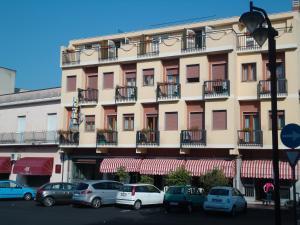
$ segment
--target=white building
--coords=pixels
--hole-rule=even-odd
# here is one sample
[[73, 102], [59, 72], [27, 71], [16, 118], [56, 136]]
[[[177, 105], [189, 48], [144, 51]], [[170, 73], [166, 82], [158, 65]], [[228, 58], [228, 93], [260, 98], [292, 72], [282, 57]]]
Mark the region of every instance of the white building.
[[0, 95], [12, 93], [14, 93], [15, 86], [15, 82], [16, 72], [15, 70], [2, 67], [0, 67]]

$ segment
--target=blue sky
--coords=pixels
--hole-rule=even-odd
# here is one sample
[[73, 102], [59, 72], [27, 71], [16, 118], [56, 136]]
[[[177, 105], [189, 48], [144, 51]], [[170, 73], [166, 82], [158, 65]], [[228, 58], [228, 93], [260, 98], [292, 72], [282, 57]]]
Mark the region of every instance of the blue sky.
[[[11, 68], [17, 70], [17, 79], [16, 86], [21, 88], [32, 89], [36, 89], [60, 86], [61, 70], [59, 66], [59, 54], [60, 46], [67, 45], [69, 40], [103, 35], [117, 33], [119, 29], [125, 32], [134, 30], [154, 28], [152, 25], [193, 18], [198, 18], [209, 17], [214, 19], [223, 17], [238, 16], [243, 12], [249, 10], [249, 0], [153, 0], [149, 1], [135, 0], [44, 0], [0, 0], [0, 7], [1, 11], [0, 16], [0, 66]], [[253, 4], [265, 9], [269, 13], [282, 12], [291, 10], [291, 4], [292, 0], [256, 0]]]

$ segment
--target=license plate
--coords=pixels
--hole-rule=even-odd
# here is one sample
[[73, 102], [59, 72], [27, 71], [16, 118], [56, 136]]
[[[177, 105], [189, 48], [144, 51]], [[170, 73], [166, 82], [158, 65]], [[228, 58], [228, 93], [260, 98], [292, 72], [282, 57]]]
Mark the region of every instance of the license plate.
[[177, 202], [170, 202], [170, 205], [175, 206], [179, 205], [178, 204]]
[[220, 199], [212, 199], [213, 202], [222, 202], [222, 200]]

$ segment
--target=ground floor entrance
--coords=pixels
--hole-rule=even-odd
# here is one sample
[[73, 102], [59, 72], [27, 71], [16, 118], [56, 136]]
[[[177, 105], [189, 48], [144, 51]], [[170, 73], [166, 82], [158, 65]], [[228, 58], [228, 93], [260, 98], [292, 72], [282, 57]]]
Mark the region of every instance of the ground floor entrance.
[[90, 158], [73, 158], [72, 161], [72, 180], [95, 180], [103, 178], [101, 177], [103, 176], [99, 173], [100, 159]]

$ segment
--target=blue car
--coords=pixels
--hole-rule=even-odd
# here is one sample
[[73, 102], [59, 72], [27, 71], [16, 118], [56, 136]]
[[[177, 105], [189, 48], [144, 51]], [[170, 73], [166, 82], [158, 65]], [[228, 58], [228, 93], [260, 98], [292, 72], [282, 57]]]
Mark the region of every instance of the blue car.
[[17, 182], [9, 180], [4, 180], [0, 181], [0, 199], [17, 198], [22, 198], [28, 201], [34, 198], [35, 198], [36, 192], [36, 190], [29, 188], [17, 183]]

